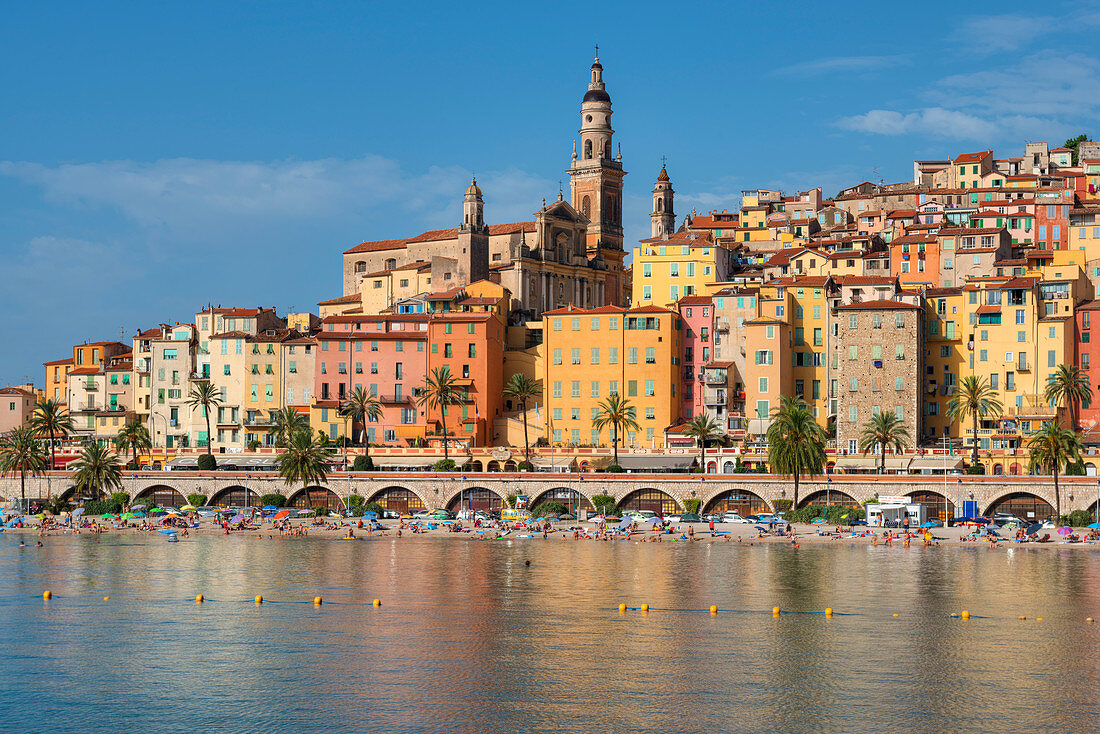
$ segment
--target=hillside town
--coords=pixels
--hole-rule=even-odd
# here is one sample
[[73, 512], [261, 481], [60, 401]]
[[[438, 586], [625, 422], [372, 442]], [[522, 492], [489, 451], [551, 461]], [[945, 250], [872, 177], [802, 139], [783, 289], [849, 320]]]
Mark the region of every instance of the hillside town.
[[[569, 165], [568, 191], [532, 204], [533, 220], [492, 224], [492, 193], [473, 182], [455, 197], [455, 227], [348, 244], [338, 250], [343, 291], [317, 304], [317, 311], [280, 314], [264, 306], [196, 304], [193, 320], [150, 324], [125, 341], [105, 340], [69, 345], [44, 363], [44, 383], [0, 389], [0, 434], [29, 422], [40, 400], [63, 404], [73, 426], [66, 445], [112, 445], [127, 423], [144, 425], [150, 440], [143, 463], [185, 462], [206, 450], [220, 456], [274, 451], [289, 414], [333, 444], [369, 445], [377, 468], [427, 468], [445, 450], [475, 470], [515, 470], [528, 456], [534, 468], [655, 470], [766, 471], [768, 430], [785, 396], [800, 398], [826, 435], [829, 472], [942, 473], [980, 466], [986, 474], [1026, 474], [1030, 471], [1027, 438], [1046, 424], [1069, 426], [1087, 449], [1100, 447], [1100, 406], [1092, 406], [1091, 314], [1100, 310], [1100, 141], [1028, 142], [1000, 157], [993, 150], [946, 151], [941, 160], [914, 160], [911, 181], [863, 181], [828, 196], [819, 187], [806, 191], [744, 190], [737, 210], [677, 212], [673, 175], [664, 165], [654, 174], [650, 236], [632, 245], [623, 240], [624, 157], [613, 139], [611, 98], [597, 57], [582, 97], [580, 128]], [[865, 437], [877, 419], [895, 427], [889, 452]], [[1096, 474], [1091, 451], [1083, 457], [1084, 472]], [[447, 377], [448, 398], [439, 400], [439, 377]]]

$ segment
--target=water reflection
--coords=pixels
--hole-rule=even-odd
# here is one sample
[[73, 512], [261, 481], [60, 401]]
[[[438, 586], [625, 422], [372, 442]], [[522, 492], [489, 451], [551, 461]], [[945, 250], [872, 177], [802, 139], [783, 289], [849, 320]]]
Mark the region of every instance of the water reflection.
[[[17, 548], [9, 537], [0, 547], [0, 718], [10, 730], [84, 731], [122, 726], [148, 731], [179, 729], [285, 732], [318, 730], [419, 732], [610, 731], [850, 731], [905, 726], [918, 730], [973, 731], [1100, 727], [1095, 701], [1097, 630], [1082, 620], [1100, 616], [1095, 552], [1079, 549], [893, 548], [838, 545], [822, 548], [736, 544], [624, 544], [563, 541], [465, 542], [444, 539], [296, 540], [218, 536], [170, 544], [151, 539], [50, 538], [46, 549]], [[619, 603], [652, 605], [651, 613], [616, 611]], [[976, 616], [965, 621], [948, 616], [965, 608]], [[819, 613], [828, 606], [839, 612], [829, 620]], [[45, 587], [56, 595], [49, 603], [40, 598]], [[790, 612], [772, 618], [774, 604]], [[710, 616], [711, 603], [727, 611]]]

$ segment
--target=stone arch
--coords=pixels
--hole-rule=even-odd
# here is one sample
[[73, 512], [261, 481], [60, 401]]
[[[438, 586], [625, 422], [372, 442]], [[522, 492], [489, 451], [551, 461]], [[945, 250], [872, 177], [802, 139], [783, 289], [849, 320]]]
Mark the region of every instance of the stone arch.
[[593, 145], [591, 139], [585, 140], [583, 148], [584, 159], [591, 159], [593, 156]]
[[992, 474], [996, 476], [1000, 476], [1004, 475], [1004, 468], [1001, 463], [997, 463], [993, 465], [993, 469]]
[[369, 502], [377, 503], [386, 509], [393, 510], [403, 514], [429, 509], [417, 492], [398, 486], [388, 486], [379, 490], [369, 497]]
[[937, 519], [946, 524], [947, 520], [956, 516], [955, 505], [948, 497], [945, 516], [944, 493], [928, 489], [907, 491], [906, 495], [913, 503], [925, 505], [930, 509], [929, 519]]
[[550, 501], [558, 502], [566, 506], [570, 511], [575, 513], [578, 509], [595, 510], [594, 506], [586, 495], [576, 490], [564, 487], [558, 487], [546, 490], [537, 495], [529, 505], [532, 509], [536, 508], [540, 503]]
[[144, 489], [131, 500], [133, 504], [151, 504], [162, 507], [181, 507], [187, 504], [186, 496], [171, 486], [160, 484], [156, 484]]
[[1096, 463], [1089, 461], [1091, 462], [1085, 462], [1084, 466], [1085, 468], [1086, 476], [1097, 476], [1097, 467]]
[[504, 498], [495, 491], [482, 487], [468, 487], [455, 494], [448, 502], [447, 509], [451, 511], [470, 510], [485, 510], [491, 512], [500, 512], [504, 507]]
[[74, 486], [70, 486], [57, 496], [60, 500], [74, 502], [80, 499], [77, 488]]
[[732, 511], [744, 516], [766, 512], [770, 512], [772, 509], [769, 503], [757, 494], [746, 489], [730, 489], [717, 494], [705, 504], [704, 513], [721, 513]]
[[680, 505], [672, 496], [660, 490], [651, 488], [642, 488], [629, 493], [619, 501], [618, 506], [625, 510], [647, 510], [652, 511], [659, 515], [671, 514], [680, 510]]
[[476, 460], [471, 460], [466, 468], [465, 466], [465, 470], [471, 473], [483, 473], [484, 470], [483, 465], [481, 460], [474, 459]]
[[832, 505], [837, 505], [857, 508], [861, 506], [859, 502], [853, 497], [845, 492], [835, 489], [829, 489], [816, 491], [804, 497], [799, 504], [799, 508], [806, 507], [813, 505], [823, 506]]
[[582, 203], [581, 210], [585, 217], [591, 219], [591, 201], [589, 196], [585, 195], [582, 199]]
[[217, 491], [206, 501], [208, 505], [216, 507], [260, 507], [260, 495], [255, 491], [240, 485], [233, 485]]
[[328, 488], [317, 486], [311, 486], [305, 489], [299, 490], [290, 496], [286, 506], [297, 509], [308, 509], [313, 507], [322, 506], [330, 510], [338, 510], [342, 508], [342, 503], [338, 495]]
[[503, 463], [503, 471], [507, 473], [513, 473], [518, 471], [518, 463], [510, 459]]
[[1022, 519], [1039, 521], [1054, 517], [1054, 508], [1047, 500], [1035, 493], [1024, 491], [1016, 491], [1001, 496], [988, 505], [984, 514], [986, 516], [991, 516], [996, 513], [1009, 513]]
[[501, 472], [501, 463], [496, 460], [489, 460], [486, 466], [486, 472]]

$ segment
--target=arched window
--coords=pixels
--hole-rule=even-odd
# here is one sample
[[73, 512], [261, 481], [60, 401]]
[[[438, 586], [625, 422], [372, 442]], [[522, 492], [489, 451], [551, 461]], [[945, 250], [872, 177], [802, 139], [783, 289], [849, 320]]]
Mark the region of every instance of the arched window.
[[586, 140], [584, 144], [584, 159], [591, 159], [593, 156], [592, 140]]
[[590, 197], [586, 195], [582, 200], [582, 212], [586, 217], [590, 218], [591, 214], [590, 215], [591, 204]]
[[610, 141], [605, 143], [604, 153], [604, 157], [608, 159], [612, 159], [612, 145]]
[[366, 270], [366, 265], [365, 261], [356, 261], [354, 268], [355, 273], [364, 273]]
[[391, 270], [397, 267], [397, 260], [393, 258], [385, 260], [385, 269]]
[[659, 212], [663, 212], [663, 201], [662, 199], [658, 199], [657, 204], [657, 211]]

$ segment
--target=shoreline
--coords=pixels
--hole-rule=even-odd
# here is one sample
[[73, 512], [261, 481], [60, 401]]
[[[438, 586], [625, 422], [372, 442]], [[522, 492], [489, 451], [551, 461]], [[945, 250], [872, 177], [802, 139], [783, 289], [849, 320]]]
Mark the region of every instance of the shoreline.
[[[473, 529], [467, 524], [462, 532], [447, 530], [447, 526], [413, 531], [411, 526], [386, 525], [384, 529], [371, 532], [365, 527], [359, 529], [357, 520], [344, 520], [317, 525], [307, 520], [290, 521], [288, 529], [272, 527], [268, 522], [257, 528], [226, 531], [219, 525], [205, 522], [197, 528], [178, 529], [179, 542], [184, 542], [194, 536], [217, 536], [250, 538], [256, 540], [298, 540], [312, 538], [337, 541], [358, 540], [446, 538], [451, 540], [476, 542], [510, 540], [591, 542], [670, 543], [706, 544], [713, 543], [732, 543], [754, 545], [775, 545], [814, 546], [843, 543], [890, 547], [906, 547], [905, 533], [901, 530], [864, 527], [845, 529], [838, 535], [835, 526], [794, 525], [790, 536], [762, 535], [751, 525], [716, 524], [713, 537], [706, 525], [676, 524], [673, 533], [639, 529], [627, 536], [608, 529], [605, 537], [597, 537], [596, 525], [590, 522], [555, 525], [544, 537], [542, 530], [514, 529], [508, 532], [494, 528]], [[991, 542], [985, 537], [970, 539], [973, 535], [968, 529], [956, 526], [933, 528], [930, 541], [917, 534], [911, 534], [909, 547], [969, 546], [1004, 547], [1100, 548], [1100, 541], [1068, 542], [1051, 530], [1050, 542], [1021, 542], [1003, 537]], [[99, 524], [99, 532], [88, 528], [73, 529], [58, 525], [44, 530], [36, 526], [2, 529], [0, 537], [17, 536], [23, 541], [65, 537], [107, 537], [166, 536], [158, 526], [116, 526]], [[1088, 531], [1074, 528], [1082, 538]]]

